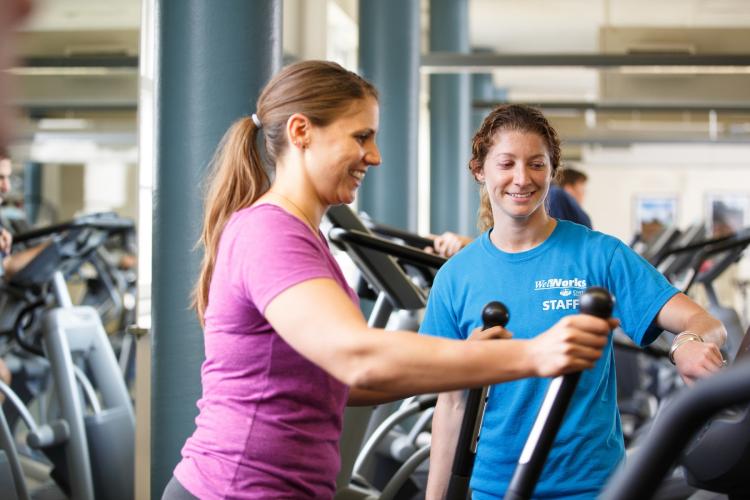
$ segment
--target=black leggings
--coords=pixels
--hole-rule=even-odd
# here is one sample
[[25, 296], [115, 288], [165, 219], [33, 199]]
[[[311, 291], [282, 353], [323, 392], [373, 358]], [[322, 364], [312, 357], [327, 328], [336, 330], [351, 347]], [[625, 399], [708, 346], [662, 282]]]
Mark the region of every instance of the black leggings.
[[198, 498], [193, 495], [179, 483], [179, 481], [173, 476], [167, 485], [164, 491], [162, 496], [162, 500], [198, 500]]

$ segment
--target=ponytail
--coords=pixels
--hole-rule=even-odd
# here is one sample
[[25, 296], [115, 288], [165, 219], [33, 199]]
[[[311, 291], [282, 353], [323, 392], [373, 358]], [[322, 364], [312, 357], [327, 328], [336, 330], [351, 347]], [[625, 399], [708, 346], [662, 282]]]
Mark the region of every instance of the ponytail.
[[491, 204], [490, 202], [488, 193], [485, 184], [480, 184], [480, 203], [478, 211], [478, 217], [477, 226], [480, 232], [484, 232], [494, 226], [494, 221]]
[[264, 193], [269, 189], [269, 177], [260, 158], [257, 143], [258, 127], [251, 117], [243, 117], [235, 122], [225, 134], [218, 147], [210, 167], [211, 172], [205, 201], [203, 226], [198, 245], [205, 247], [199, 277], [193, 293], [193, 306], [196, 310], [200, 323], [204, 326], [204, 315], [208, 302], [209, 288], [214, 269], [220, 239], [225, 225], [234, 212], [250, 206]]

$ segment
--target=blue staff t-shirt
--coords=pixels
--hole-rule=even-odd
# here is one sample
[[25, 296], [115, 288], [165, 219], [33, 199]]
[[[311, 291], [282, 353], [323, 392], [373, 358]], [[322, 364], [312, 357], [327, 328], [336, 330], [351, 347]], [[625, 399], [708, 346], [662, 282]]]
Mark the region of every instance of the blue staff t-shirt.
[[[510, 311], [509, 329], [516, 339], [530, 339], [544, 332], [565, 316], [577, 313], [579, 296], [590, 286], [601, 286], [611, 291], [616, 300], [613, 316], [620, 320], [623, 329], [637, 345], [648, 345], [661, 331], [651, 326], [662, 306], [678, 292], [662, 275], [618, 239], [567, 221], [558, 221], [553, 233], [539, 246], [525, 252], [509, 253], [499, 250], [490, 240], [488, 231], [449, 260], [436, 275], [420, 332], [456, 339], [466, 339], [473, 329], [481, 326], [481, 312], [485, 304], [494, 300], [502, 301]], [[614, 358], [611, 339], [594, 368], [584, 372], [535, 490], [534, 498], [591, 498], [599, 492], [624, 455], [624, 446], [616, 398]], [[546, 378], [530, 378], [492, 386], [483, 424], [471, 485], [475, 500], [501, 497], [507, 488], [550, 381]]]

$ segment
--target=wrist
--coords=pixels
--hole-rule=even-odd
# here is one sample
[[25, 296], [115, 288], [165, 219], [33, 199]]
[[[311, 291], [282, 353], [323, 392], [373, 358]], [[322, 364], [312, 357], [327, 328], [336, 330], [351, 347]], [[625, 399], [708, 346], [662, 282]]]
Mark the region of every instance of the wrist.
[[686, 331], [679, 334], [674, 338], [671, 346], [669, 351], [668, 358], [673, 365], [676, 364], [674, 357], [675, 352], [681, 347], [690, 342], [696, 342], [703, 343], [704, 339], [699, 335], [692, 332]]
[[522, 354], [521, 358], [524, 362], [522, 364], [526, 373], [525, 377], [541, 377], [542, 372], [541, 357], [536, 351], [537, 340], [533, 338], [519, 341], [522, 349]]

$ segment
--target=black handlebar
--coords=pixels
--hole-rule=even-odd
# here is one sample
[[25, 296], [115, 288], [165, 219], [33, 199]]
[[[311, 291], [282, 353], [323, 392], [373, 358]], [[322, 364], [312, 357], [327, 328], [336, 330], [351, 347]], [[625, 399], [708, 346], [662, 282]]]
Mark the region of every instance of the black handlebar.
[[101, 213], [83, 216], [63, 223], [48, 226], [36, 229], [19, 234], [14, 237], [14, 243], [23, 243], [32, 240], [57, 234], [68, 231], [72, 229], [82, 229], [86, 228], [95, 229], [111, 232], [125, 231], [134, 229], [134, 222], [130, 219], [121, 217], [111, 213]]
[[441, 267], [448, 259], [414, 248], [402, 245], [380, 237], [372, 235], [354, 229], [332, 228], [329, 233], [329, 239], [335, 243], [352, 243], [388, 254], [400, 260], [417, 265], [422, 265], [437, 269]]
[[[684, 293], [687, 293], [697, 279], [704, 282], [713, 280], [721, 272], [738, 259], [742, 254], [744, 250], [750, 243], [750, 235], [736, 239], [732, 238], [704, 249], [695, 256], [691, 263], [691, 267], [692, 271], [690, 279], [684, 288]], [[727, 251], [735, 250], [710, 270], [706, 271], [706, 276], [699, 276], [702, 265], [709, 257]]]
[[[446, 496], [446, 500], [465, 500], [467, 496], [483, 419], [489, 394], [489, 387], [470, 389], [465, 405], [465, 410], [460, 429]], [[509, 311], [505, 305], [497, 301], [491, 301], [482, 310], [483, 330], [496, 326], [506, 326], [509, 320]]]

